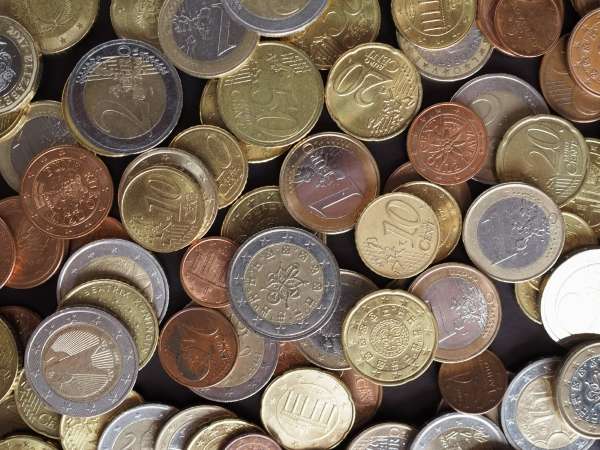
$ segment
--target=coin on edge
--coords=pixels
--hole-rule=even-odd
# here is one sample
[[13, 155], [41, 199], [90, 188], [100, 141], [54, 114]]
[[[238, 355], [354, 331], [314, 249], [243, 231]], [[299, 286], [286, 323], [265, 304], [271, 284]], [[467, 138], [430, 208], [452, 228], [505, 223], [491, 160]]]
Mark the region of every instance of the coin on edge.
[[380, 406], [383, 399], [383, 387], [369, 380], [361, 375], [353, 369], [350, 369], [339, 372], [339, 377], [344, 383], [350, 392], [353, 401], [355, 406], [356, 414], [355, 422], [353, 428], [357, 429], [372, 419], [375, 415]]
[[123, 39], [132, 39], [144, 41], [158, 48], [160, 47], [158, 35], [158, 19], [160, 10], [165, 0], [111, 0], [110, 11], [110, 17], [113, 29], [118, 36]]
[[54, 445], [54, 444], [39, 437], [23, 434], [21, 435], [14, 435], [6, 438], [0, 441], [0, 450], [28, 449], [37, 450], [58, 450], [58, 447]]
[[596, 96], [600, 96], [600, 77], [598, 77], [598, 70], [600, 70], [600, 57], [595, 50], [600, 44], [600, 33], [597, 32], [600, 25], [600, 7], [590, 12], [580, 20], [572, 31], [569, 39], [567, 59], [570, 71], [573, 78], [578, 85]]
[[0, 400], [4, 399], [12, 392], [21, 368], [21, 357], [19, 353], [19, 345], [13, 331], [7, 321], [0, 318], [0, 346], [3, 350], [0, 353], [0, 373], [2, 373], [0, 380]]
[[186, 447], [186, 450], [221, 450], [228, 441], [241, 434], [259, 431], [258, 427], [246, 421], [235, 418], [225, 418], [211, 423], [199, 430], [190, 440]]
[[245, 434], [233, 439], [223, 450], [282, 450], [280, 446], [273, 440], [270, 437], [259, 434]]
[[379, 446], [385, 449], [386, 448], [398, 450], [408, 450], [417, 432], [413, 427], [400, 423], [388, 422], [372, 426], [364, 430], [349, 443], [348, 450], [367, 450]]

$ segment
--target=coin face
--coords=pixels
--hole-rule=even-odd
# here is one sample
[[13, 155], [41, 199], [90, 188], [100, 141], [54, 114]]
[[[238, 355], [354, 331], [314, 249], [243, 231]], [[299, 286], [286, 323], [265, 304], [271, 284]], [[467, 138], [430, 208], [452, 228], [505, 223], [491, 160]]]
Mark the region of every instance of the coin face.
[[319, 72], [306, 54], [301, 50], [286, 43], [274, 41], [266, 41], [258, 44], [256, 51], [246, 64], [234, 73], [219, 80], [218, 89], [218, 108], [227, 127], [242, 141], [261, 146], [274, 147], [292, 144], [298, 141], [308, 134], [318, 120], [323, 107], [323, 83]]
[[3, 375], [0, 379], [0, 399], [4, 399], [13, 389], [13, 385], [18, 375], [20, 368], [20, 359], [18, 343], [16, 338], [12, 330], [6, 320], [0, 318], [0, 340], [3, 350], [0, 354], [0, 371]]
[[435, 318], [428, 305], [413, 295], [403, 291], [380, 290], [368, 295], [358, 302], [348, 314], [343, 324], [342, 341], [347, 360], [356, 371], [377, 384], [391, 386], [404, 384], [416, 378], [426, 371], [430, 365], [437, 347], [438, 335]]
[[4, 286], [8, 281], [12, 275], [13, 272], [16, 265], [17, 252], [15, 239], [9, 227], [3, 219], [0, 219], [0, 250], [5, 257], [3, 259], [0, 263], [0, 287]]
[[341, 129], [352, 136], [365, 141], [385, 140], [398, 135], [406, 128], [420, 107], [422, 99], [422, 87], [419, 75], [415, 67], [403, 53], [387, 44], [377, 43], [369, 43], [357, 46], [340, 56], [329, 73], [325, 95], [328, 112]]
[[517, 283], [514, 284], [515, 295], [518, 304], [525, 315], [532, 321], [541, 325], [542, 324], [540, 304], [541, 300], [540, 289], [540, 285], [543, 277], [539, 277], [531, 280]]
[[308, 336], [320, 329], [331, 317], [338, 304], [341, 288], [338, 264], [330, 250], [310, 233], [296, 228], [277, 227], [258, 233], [242, 244], [234, 256], [229, 270], [229, 286], [233, 310], [239, 319], [256, 333], [275, 340], [297, 340]]
[[600, 24], [600, 12], [596, 9], [587, 14], [584, 18], [580, 20], [573, 30], [569, 39], [568, 50], [568, 60], [569, 68], [574, 79], [579, 86], [597, 96], [600, 95], [600, 80], [597, 74], [598, 69], [600, 66], [600, 58], [594, 50], [600, 43], [600, 37], [598, 31]]
[[102, 310], [86, 307], [76, 307], [58, 311], [44, 320], [31, 337], [25, 355], [25, 370], [34, 390], [53, 409], [59, 413], [87, 417], [99, 415], [112, 409], [124, 399], [135, 383], [139, 366], [136, 348], [133, 339], [125, 327], [115, 318]]
[[322, 233], [341, 233], [353, 228], [362, 210], [375, 198], [379, 191], [379, 171], [375, 160], [366, 146], [359, 141], [340, 133], [320, 133], [308, 137], [290, 150], [282, 166], [280, 174], [280, 188], [282, 199], [288, 211], [299, 223], [308, 228]]
[[[16, 110], [4, 113], [0, 113], [0, 137], [4, 138], [14, 132], [21, 123], [28, 109], [29, 104], [22, 107]], [[2, 170], [6, 170], [3, 167]]]
[[490, 41], [496, 49], [505, 54], [511, 56], [515, 56], [514, 53], [503, 45], [498, 36], [494, 22], [495, 10], [499, 0], [477, 0], [476, 23], [479, 28], [482, 32]]
[[0, 441], [0, 449], [4, 450], [21, 449], [48, 450], [57, 450], [57, 447], [53, 444], [42, 439], [41, 438], [23, 434], [24, 435], [14, 435]]
[[383, 398], [383, 387], [369, 380], [361, 375], [353, 369], [349, 369], [340, 372], [340, 378], [349, 390], [355, 406], [356, 414], [354, 429], [357, 429], [364, 424], [370, 421], [376, 413], [380, 406]]
[[375, 449], [379, 447], [384, 448], [393, 448], [399, 450], [407, 450], [416, 434], [416, 430], [410, 426], [400, 423], [393, 423], [389, 422], [372, 426], [366, 429], [353, 439], [349, 445], [348, 450], [366, 450]]
[[36, 392], [32, 388], [30, 383], [27, 379], [24, 371], [21, 372], [15, 387], [15, 399], [18, 411], [22, 418], [32, 430], [36, 432], [52, 439], [59, 439], [60, 435], [59, 431], [61, 416], [46, 405]]
[[[315, 369], [295, 369], [274, 380], [264, 392], [261, 405], [261, 418], [266, 430], [284, 447], [288, 449], [319, 448], [332, 448], [342, 441], [349, 432], [354, 422], [355, 416], [354, 404], [346, 387], [337, 377]], [[303, 403], [304, 408], [297, 408], [298, 401]]]
[[158, 32], [158, 19], [160, 10], [165, 0], [111, 0], [110, 13], [110, 17], [113, 29], [118, 36], [123, 39], [132, 39], [144, 41], [158, 48], [160, 47]]
[[21, 306], [0, 306], [0, 315], [12, 329], [20, 345], [19, 349], [24, 350], [31, 335], [41, 321], [41, 317], [35, 312]]
[[432, 208], [419, 198], [411, 194], [399, 192], [378, 197], [362, 213], [357, 224], [355, 234], [356, 245], [361, 258], [368, 267], [379, 275], [395, 279], [408, 278], [421, 272], [432, 263], [437, 253], [440, 239], [440, 229], [438, 220]]
[[97, 228], [92, 232], [84, 236], [69, 241], [69, 249], [71, 253], [73, 253], [80, 248], [88, 244], [99, 240], [108, 239], [114, 239], [129, 240], [129, 237], [121, 222], [113, 217], [107, 216]]
[[598, 243], [598, 239], [589, 224], [582, 218], [574, 214], [564, 211], [561, 213], [565, 224], [565, 241], [562, 254], [567, 255], [577, 249], [597, 245]]
[[281, 447], [273, 440], [270, 437], [259, 434], [246, 434], [233, 439], [223, 450], [281, 450]]
[[14, 395], [10, 394], [0, 401], [0, 437], [3, 437], [22, 431], [24, 432], [28, 430], [28, 426], [24, 422], [18, 412], [15, 401]]
[[463, 242], [470, 260], [487, 274], [500, 281], [511, 282], [526, 281], [541, 275], [554, 265], [562, 251], [565, 233], [565, 226], [558, 208], [550, 198], [537, 188], [521, 183], [504, 183], [487, 190], [475, 200], [465, 217], [463, 231]]
[[255, 431], [259, 431], [257, 427], [243, 420], [232, 418], [228, 418], [213, 422], [198, 431], [189, 442], [186, 448], [188, 450], [220, 450], [233, 437], [240, 434]]

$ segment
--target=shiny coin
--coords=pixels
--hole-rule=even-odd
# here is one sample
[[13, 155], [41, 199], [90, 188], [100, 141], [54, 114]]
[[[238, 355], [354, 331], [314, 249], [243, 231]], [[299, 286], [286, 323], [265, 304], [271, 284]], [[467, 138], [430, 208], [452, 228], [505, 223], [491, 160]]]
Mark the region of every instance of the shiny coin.
[[598, 245], [598, 239], [593, 230], [587, 222], [577, 215], [564, 211], [561, 213], [565, 224], [565, 240], [562, 254], [567, 255], [577, 249]]
[[15, 400], [19, 414], [28, 426], [37, 433], [41, 434], [52, 439], [59, 439], [60, 435], [59, 431], [60, 425], [61, 415], [56, 413], [55, 411], [48, 407], [31, 386], [30, 382], [26, 378], [25, 371], [22, 371], [16, 383], [15, 392]]
[[506, 131], [515, 123], [525, 117], [540, 114], [549, 114], [549, 110], [543, 98], [534, 87], [517, 77], [506, 74], [488, 74], [472, 79], [461, 87], [452, 97], [452, 101], [466, 105], [474, 111], [484, 122], [488, 137], [488, 150], [485, 163], [480, 171], [474, 176], [475, 180], [488, 184], [494, 184], [498, 182], [496, 174], [496, 150]]
[[542, 324], [540, 305], [541, 300], [540, 287], [543, 277], [539, 277], [528, 281], [515, 283], [514, 288], [515, 295], [518, 305], [526, 316], [535, 323]]
[[218, 86], [218, 106], [222, 117], [228, 128], [242, 141], [261, 146], [274, 147], [292, 144], [298, 141], [308, 134], [319, 118], [323, 107], [323, 83], [319, 72], [304, 52], [287, 43], [272, 41], [259, 43], [256, 51], [250, 60], [236, 72], [220, 80]]
[[296, 228], [278, 227], [258, 233], [244, 242], [233, 257], [229, 274], [229, 285], [233, 310], [241, 321], [258, 334], [276, 340], [297, 340], [308, 336], [320, 329], [331, 317], [337, 307], [341, 290], [339, 268], [334, 256], [329, 249], [310, 233]]
[[274, 374], [275, 378], [290, 370], [302, 367], [310, 367], [311, 363], [306, 358], [299, 350], [295, 342], [291, 341], [287, 342], [279, 342], [279, 356], [276, 368]]
[[339, 376], [349, 390], [355, 406], [356, 416], [354, 425], [354, 429], [358, 429], [363, 425], [371, 420], [375, 415], [381, 404], [383, 397], [383, 386], [374, 383], [361, 375], [353, 369], [341, 371]]
[[63, 97], [63, 106], [66, 120], [73, 134], [89, 149], [108, 156], [121, 156], [135, 154], [154, 147], [166, 138], [174, 128], [180, 116], [183, 96], [181, 82], [175, 69], [156, 48], [142, 42], [123, 39], [103, 43], [86, 53], [76, 65], [65, 86]]
[[353, 228], [361, 212], [379, 193], [379, 171], [375, 160], [366, 146], [361, 142], [343, 134], [330, 132], [312, 135], [293, 147], [288, 154], [281, 168], [280, 177], [280, 188], [282, 199], [288, 211], [302, 225], [315, 231], [326, 233], [341, 233]]
[[359, 255], [365, 264], [372, 270], [382, 276], [395, 279], [408, 278], [421, 272], [432, 263], [436, 255], [440, 240], [440, 226], [434, 211], [429, 205], [419, 198], [411, 194], [398, 192], [379, 197], [366, 208], [361, 215], [356, 226], [355, 239]]
[[374, 141], [385, 140], [398, 135], [406, 128], [420, 107], [422, 99], [422, 87], [419, 75], [415, 67], [403, 53], [387, 44], [377, 43], [361, 44], [345, 53], [336, 61], [330, 72], [326, 87], [325, 98], [329, 114], [343, 131], [361, 140]]
[[600, 77], [598, 77], [598, 70], [600, 70], [600, 57], [595, 50], [600, 43], [600, 33], [597, 32], [600, 25], [600, 10], [596, 9], [587, 14], [574, 28], [569, 39], [568, 48], [568, 63], [571, 74], [578, 85], [596, 96], [600, 96]]
[[99, 240], [108, 239], [116, 239], [129, 240], [129, 236], [126, 231], [121, 222], [113, 217], [107, 216], [95, 230], [88, 234], [79, 238], [75, 239], [69, 241], [69, 249], [70, 253], [73, 253], [83, 246]]
[[[25, 369], [27, 378], [31, 381], [33, 388], [51, 408], [60, 413], [86, 417], [96, 416], [112, 409], [124, 399], [135, 383], [139, 366], [135, 344], [127, 329], [115, 318], [102, 310], [86, 307], [76, 307], [58, 311], [44, 320], [32, 335], [25, 354]], [[95, 379], [93, 384], [86, 381], [91, 377]]]
[[2, 351], [0, 354], [0, 371], [3, 375], [0, 379], [0, 400], [5, 399], [12, 391], [20, 369], [20, 358], [18, 342], [11, 328], [5, 319], [0, 319], [0, 344]]
[[4, 319], [14, 332], [19, 344], [20, 344], [19, 348], [22, 352], [26, 348], [28, 340], [41, 321], [41, 317], [35, 312], [21, 306], [0, 306], [0, 315], [2, 319]]
[[17, 256], [15, 239], [9, 227], [3, 219], [0, 219], [0, 251], [4, 256], [0, 262], [0, 288], [6, 284], [12, 275], [16, 264], [16, 260]]
[[257, 427], [245, 421], [238, 419], [230, 418], [216, 421], [199, 430], [191, 439], [186, 447], [186, 450], [221, 450], [226, 443], [233, 438], [238, 435], [246, 433], [259, 431]]
[[160, 45], [158, 35], [158, 19], [160, 10], [165, 0], [111, 0], [110, 11], [110, 17], [113, 29], [118, 36], [123, 39], [132, 39], [144, 41], [158, 48]]
[[26, 105], [18, 110], [11, 111], [6, 113], [0, 113], [0, 138], [7, 138], [13, 134], [18, 128], [20, 124], [21, 125], [30, 105]]
[[439, 339], [435, 359], [442, 362], [454, 363], [471, 359], [486, 350], [497, 335], [501, 322], [502, 312], [500, 296], [494, 284], [484, 275], [472, 267], [458, 263], [446, 263], [432, 267], [418, 277], [410, 286], [409, 292], [426, 302], [430, 306], [438, 325]]
[[14, 396], [11, 394], [0, 400], [0, 438], [19, 432], [25, 432], [28, 430], [28, 426], [22, 419], [18, 412], [16, 405]]
[[463, 242], [468, 255], [473, 263], [490, 276], [500, 281], [511, 282], [526, 281], [544, 274], [556, 262], [562, 251], [565, 233], [565, 227], [559, 209], [549, 197], [535, 187], [520, 183], [505, 183], [487, 190], [475, 200], [465, 217], [463, 231]]
[[353, 439], [349, 445], [347, 450], [368, 450], [381, 448], [383, 449], [408, 450], [413, 439], [416, 434], [416, 429], [404, 424], [388, 422], [372, 426], [366, 429]]
[[426, 371], [433, 360], [438, 341], [438, 334], [435, 318], [427, 304], [411, 294], [403, 291], [381, 290], [368, 295], [356, 304], [347, 316], [343, 324], [342, 341], [347, 360], [356, 371], [377, 384], [391, 386], [404, 384], [415, 379]]
[[596, 0], [572, 0], [572, 5], [581, 16], [583, 16], [595, 9], [600, 8], [600, 1]]
[[21, 435], [14, 435], [0, 441], [0, 450], [13, 450], [17, 449], [38, 450], [58, 450], [58, 448], [53, 444], [38, 437], [23, 434]]
[[281, 450], [281, 447], [273, 440], [270, 437], [258, 434], [246, 434], [233, 439], [223, 450]]
[[[323, 448], [332, 448], [344, 439], [351, 429], [355, 418], [355, 408], [348, 390], [338, 378], [316, 369], [295, 369], [274, 380], [263, 394], [261, 406], [261, 418], [266, 430], [284, 447], [288, 449]], [[296, 406], [300, 404], [305, 405], [301, 408]]]

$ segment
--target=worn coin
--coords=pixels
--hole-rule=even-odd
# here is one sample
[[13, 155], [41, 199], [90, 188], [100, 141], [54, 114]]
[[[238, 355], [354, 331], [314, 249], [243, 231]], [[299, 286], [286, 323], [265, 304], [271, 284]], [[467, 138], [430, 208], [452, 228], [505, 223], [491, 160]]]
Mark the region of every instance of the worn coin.
[[600, 8], [592, 11], [580, 20], [572, 31], [569, 39], [567, 60], [571, 74], [578, 85], [595, 95], [600, 97], [600, 78], [597, 73], [600, 69], [600, 57], [595, 50], [600, 43]]
[[0, 400], [4, 399], [12, 392], [21, 367], [21, 357], [19, 351], [19, 345], [13, 331], [7, 321], [0, 318], [0, 345], [2, 349], [0, 353], [0, 373], [2, 373], [0, 380]]
[[110, 11], [110, 17], [113, 29], [118, 36], [123, 39], [132, 39], [144, 41], [158, 48], [160, 45], [158, 35], [158, 19], [160, 10], [165, 0], [111, 0]]
[[245, 434], [231, 440], [223, 450], [281, 450], [281, 447], [272, 439], [270, 437], [259, 434]]
[[600, 8], [600, 1], [596, 0], [572, 0], [572, 4], [575, 9], [579, 14], [579, 15], [583, 16], [595, 9]]
[[211, 423], [199, 430], [190, 440], [186, 447], [186, 450], [221, 450], [227, 442], [238, 435], [247, 433], [260, 431], [256, 426], [246, 421], [235, 418], [225, 418]]
[[38, 450], [58, 450], [57, 446], [50, 442], [38, 437], [24, 434], [19, 435], [14, 435], [6, 438], [0, 441], [0, 449], [3, 450], [25, 449]]
[[21, 371], [19, 378], [16, 380], [15, 393], [15, 399], [18, 412], [29, 428], [36, 432], [52, 439], [59, 439], [60, 435], [59, 429], [60, 425], [61, 415], [57, 413], [46, 405], [37, 393], [33, 389], [26, 376], [25, 371]]
[[339, 373], [339, 376], [349, 390], [355, 406], [356, 414], [354, 429], [358, 429], [373, 418], [377, 412], [381, 404], [383, 397], [383, 388], [381, 385], [374, 383], [361, 375], [353, 369], [348, 369]]
[[276, 368], [274, 373], [274, 377], [277, 377], [290, 370], [302, 367], [311, 367], [312, 365], [300, 351], [296, 343], [292, 341], [286, 342], [279, 342], [279, 356]]
[[383, 449], [408, 450], [416, 434], [416, 430], [410, 426], [400, 423], [387, 422], [372, 426], [363, 431], [350, 442], [347, 450], [372, 450], [381, 448]]
[[28, 430], [28, 426], [23, 420], [19, 414], [16, 405], [14, 395], [10, 394], [0, 401], [0, 438], [20, 432], [25, 432]]
[[0, 317], [6, 321], [13, 331], [20, 345], [19, 348], [23, 352], [31, 335], [41, 321], [41, 316], [35, 312], [27, 308], [20, 306], [0, 306]]
[[69, 241], [69, 250], [71, 254], [78, 250], [79, 248], [96, 241], [106, 239], [116, 239], [129, 240], [129, 236], [121, 222], [113, 217], [107, 216], [95, 230], [84, 236]]
[[540, 305], [541, 300], [540, 289], [540, 285], [544, 277], [539, 277], [527, 281], [515, 283], [514, 288], [515, 295], [518, 305], [526, 316], [535, 323], [542, 324]]

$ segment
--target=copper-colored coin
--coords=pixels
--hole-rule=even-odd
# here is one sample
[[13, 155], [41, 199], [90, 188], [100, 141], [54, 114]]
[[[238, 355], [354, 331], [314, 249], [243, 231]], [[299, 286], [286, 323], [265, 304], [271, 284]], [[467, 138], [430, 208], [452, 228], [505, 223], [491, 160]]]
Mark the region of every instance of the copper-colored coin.
[[582, 18], [572, 31], [569, 41], [568, 48], [568, 62], [571, 73], [575, 81], [579, 86], [595, 95], [600, 96], [600, 51], [597, 50], [600, 48], [600, 8], [592, 11]]
[[16, 247], [16, 262], [12, 273], [7, 283], [8, 287], [19, 289], [28, 289], [41, 285], [54, 275], [60, 266], [69, 243], [64, 240], [53, 238], [42, 232], [28, 220], [22, 207], [22, 203], [18, 195], [0, 200], [0, 216], [8, 225], [14, 238]]
[[485, 35], [495, 48], [508, 55], [515, 56], [511, 51], [505, 48], [498, 37], [494, 23], [494, 14], [499, 0], [478, 0], [476, 20], [477, 25], [481, 32]]
[[246, 434], [233, 439], [223, 450], [281, 450], [281, 447], [274, 440], [267, 436], [258, 434]]
[[0, 259], [0, 288], [6, 284], [10, 277], [14, 269], [16, 262], [16, 247], [14, 238], [7, 224], [0, 218], [0, 254], [3, 256]]
[[350, 392], [355, 406], [356, 415], [355, 419], [354, 428], [357, 428], [368, 422], [376, 413], [381, 404], [383, 396], [383, 390], [382, 386], [376, 384], [360, 375], [358, 372], [351, 369], [341, 372], [340, 377]]
[[111, 176], [105, 164], [91, 152], [76, 146], [60, 146], [46, 150], [35, 157], [27, 168], [21, 184], [21, 198], [26, 217], [39, 229], [50, 236], [62, 239], [73, 239], [90, 233], [101, 224], [111, 208], [114, 190]]
[[279, 355], [277, 365], [273, 376], [277, 377], [290, 370], [302, 367], [308, 367], [312, 365], [300, 351], [294, 342], [279, 342]]
[[445, 363], [440, 366], [438, 381], [439, 387], [443, 397], [450, 406], [460, 412], [474, 414], [482, 414], [487, 412], [499, 405], [507, 388], [508, 378], [506, 368], [500, 359], [489, 350], [466, 362], [451, 364]]
[[97, 228], [87, 235], [81, 237], [70, 241], [70, 252], [72, 253], [83, 246], [95, 241], [103, 239], [115, 238], [119, 239], [130, 240], [129, 236], [121, 222], [113, 217], [107, 216]]
[[163, 368], [172, 379], [181, 384], [188, 387], [202, 388], [212, 386], [223, 380], [231, 371], [237, 358], [238, 348], [237, 334], [232, 324], [220, 313], [213, 309], [198, 307], [182, 309], [168, 321], [161, 332], [158, 348], [159, 357]]
[[188, 249], [181, 261], [180, 270], [180, 279], [183, 287], [190, 298], [202, 306], [213, 308], [221, 308], [230, 305], [230, 300], [227, 279], [230, 262], [238, 246], [235, 242], [227, 238], [220, 237], [210, 237], [200, 240]]
[[573, 6], [579, 15], [583, 16], [591, 11], [595, 9], [600, 8], [600, 0], [571, 0]]
[[546, 53], [559, 39], [563, 23], [564, 16], [558, 3], [554, 0], [499, 0], [495, 10], [494, 23], [498, 37], [503, 46], [516, 55], [524, 57], [535, 57]]
[[456, 103], [448, 102], [433, 105], [423, 111], [415, 118], [408, 132], [407, 150], [409, 158], [417, 172], [423, 177], [429, 181], [443, 185], [450, 185], [464, 182], [470, 179], [480, 171], [486, 161], [488, 142], [486, 128], [480, 117], [467, 107]]
[[22, 351], [26, 348], [30, 336], [41, 321], [40, 315], [29, 309], [21, 306], [2, 306], [0, 309], [0, 314], [11, 327], [19, 341]]

